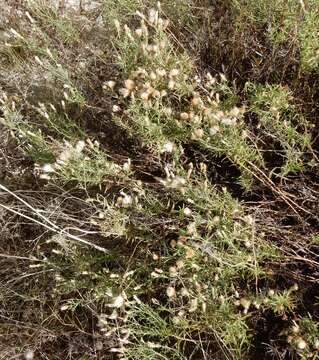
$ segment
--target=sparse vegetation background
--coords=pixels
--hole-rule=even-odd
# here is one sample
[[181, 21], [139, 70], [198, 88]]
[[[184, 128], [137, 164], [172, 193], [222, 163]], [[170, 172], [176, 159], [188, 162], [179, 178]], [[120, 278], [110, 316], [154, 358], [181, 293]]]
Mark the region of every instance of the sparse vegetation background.
[[319, 0], [164, 0], [160, 3], [152, 0], [0, 0], [0, 359], [125, 359], [130, 360], [319, 359], [319, 136]]

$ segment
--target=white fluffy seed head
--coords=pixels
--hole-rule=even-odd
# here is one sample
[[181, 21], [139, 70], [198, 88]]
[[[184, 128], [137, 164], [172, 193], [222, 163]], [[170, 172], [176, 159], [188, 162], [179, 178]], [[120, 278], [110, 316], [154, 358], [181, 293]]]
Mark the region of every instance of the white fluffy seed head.
[[168, 84], [168, 88], [171, 90], [173, 90], [174, 89], [176, 85], [175, 81], [171, 80], [170, 80]]
[[155, 72], [151, 72], [150, 75], [150, 79], [152, 80], [156, 80], [157, 76]]
[[84, 141], [82, 140], [81, 140], [77, 142], [75, 148], [76, 153], [81, 153], [84, 149], [86, 145]]
[[194, 300], [193, 298], [190, 302], [190, 307], [188, 311], [189, 311], [189, 313], [195, 312], [196, 311], [198, 306], [198, 301], [196, 297]]
[[114, 21], [114, 25], [118, 33], [119, 33], [121, 28], [120, 23], [116, 18]]
[[120, 111], [120, 107], [117, 105], [113, 105], [112, 110], [115, 114], [116, 113]]
[[111, 89], [113, 89], [114, 88], [116, 84], [115, 81], [107, 81], [106, 84], [107, 87]]
[[119, 91], [120, 94], [125, 98], [129, 96], [130, 94], [130, 90], [129, 90], [126, 88], [121, 88]]
[[201, 101], [202, 100], [198, 97], [194, 97], [191, 101], [191, 105], [194, 107], [196, 107], [200, 105]]
[[240, 305], [245, 309], [249, 309], [250, 305], [251, 305], [251, 301], [249, 299], [245, 298], [241, 298], [240, 301]]
[[148, 92], [144, 92], [140, 94], [140, 96], [143, 101], [147, 101], [149, 98], [149, 93]]
[[300, 329], [300, 328], [296, 323], [292, 328], [292, 332], [295, 334], [299, 333]]
[[45, 173], [53, 173], [55, 170], [54, 165], [50, 164], [46, 164], [42, 166], [42, 171]]
[[171, 78], [175, 77], [179, 75], [179, 70], [175, 68], [176, 69], [172, 69], [169, 74], [169, 75]]
[[228, 126], [232, 126], [236, 125], [236, 118], [226, 117], [222, 119], [221, 122], [223, 125]]
[[166, 293], [169, 298], [171, 298], [175, 297], [176, 293], [175, 288], [171, 286], [170, 286], [166, 289]]
[[111, 305], [111, 307], [118, 308], [122, 307], [124, 305], [125, 301], [122, 295], [120, 295], [116, 297]]
[[162, 77], [166, 76], [166, 70], [164, 69], [157, 69], [156, 72], [158, 76]]
[[192, 135], [192, 138], [196, 140], [203, 138], [204, 134], [204, 133], [203, 129], [199, 128], [195, 129]]
[[304, 350], [307, 346], [307, 344], [304, 339], [300, 338], [298, 338], [296, 344], [298, 349], [300, 350]]
[[149, 14], [148, 19], [151, 24], [157, 24], [158, 18], [158, 10], [152, 8], [152, 9], [149, 10]]
[[190, 216], [192, 214], [192, 210], [189, 208], [187, 207], [183, 209], [183, 212], [185, 216]]
[[136, 37], [140, 37], [138, 38], [142, 37], [143, 33], [143, 29], [141, 28], [139, 28], [135, 30], [135, 34], [138, 36]]
[[165, 153], [163, 152], [172, 153], [173, 151], [175, 146], [174, 143], [169, 141], [170, 142], [168, 142], [163, 145], [162, 152]]
[[125, 88], [129, 90], [130, 91], [132, 91], [134, 89], [135, 85], [134, 81], [130, 79], [126, 79], [128, 80], [125, 80], [124, 85], [125, 83]]
[[188, 120], [189, 118], [189, 114], [185, 112], [182, 112], [180, 115], [180, 119], [183, 120]]
[[216, 135], [220, 130], [221, 129], [217, 126], [212, 126], [209, 130], [209, 134], [212, 136]]
[[269, 297], [274, 296], [275, 292], [273, 289], [269, 289], [268, 294], [268, 296], [271, 296]]
[[33, 360], [34, 358], [34, 352], [30, 350], [24, 353], [24, 359], [27, 360]]

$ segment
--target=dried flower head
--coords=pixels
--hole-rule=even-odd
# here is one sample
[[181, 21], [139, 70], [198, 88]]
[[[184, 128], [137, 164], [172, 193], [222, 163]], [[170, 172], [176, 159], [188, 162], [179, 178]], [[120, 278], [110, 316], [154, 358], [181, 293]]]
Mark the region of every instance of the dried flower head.
[[179, 75], [179, 70], [175, 68], [171, 70], [169, 74], [169, 77], [172, 78], [173, 78]]
[[27, 360], [33, 360], [34, 358], [34, 352], [30, 350], [29, 350], [25, 352], [24, 355], [24, 359]]
[[126, 88], [121, 88], [119, 91], [120, 94], [125, 98], [129, 96], [130, 94], [130, 90]]
[[109, 304], [110, 307], [119, 308], [120, 308], [124, 305], [125, 301], [124, 297], [121, 295], [119, 295], [115, 298], [114, 299], [112, 304]]
[[107, 87], [111, 89], [112, 90], [113, 90], [116, 84], [116, 82], [114, 81], [107, 81], [105, 85], [107, 86], [103, 86], [103, 88]]
[[119, 106], [117, 105], [113, 105], [112, 110], [115, 114], [116, 113], [120, 111], [121, 110]]
[[124, 85], [125, 83], [125, 88], [129, 90], [130, 91], [132, 91], [134, 89], [135, 85], [134, 81], [130, 79], [126, 79], [128, 80], [125, 80]]
[[191, 300], [190, 303], [189, 313], [192, 313], [196, 311], [198, 307], [198, 300], [199, 299], [195, 298]]
[[183, 120], [188, 120], [189, 118], [189, 114], [185, 112], [182, 112], [180, 115], [180, 119]]
[[166, 289], [166, 293], [169, 298], [172, 298], [176, 296], [176, 292], [174, 287], [170, 286]]
[[251, 304], [251, 301], [249, 299], [245, 298], [241, 298], [240, 300], [240, 304], [244, 309], [244, 310], [245, 315], [248, 311]]
[[143, 36], [143, 29], [141, 28], [139, 28], [135, 30], [135, 34], [136, 34], [138, 38], [139, 36], [139, 38]]
[[114, 25], [118, 33], [120, 33], [121, 27], [120, 22], [116, 19], [114, 19]]
[[212, 126], [209, 130], [209, 134], [212, 136], [216, 135], [220, 130], [219, 126]]
[[172, 80], [171, 79], [168, 83], [168, 87], [171, 91], [172, 90], [176, 87], [176, 82]]
[[198, 97], [194, 97], [191, 101], [191, 105], [194, 107], [198, 107], [201, 103], [201, 99]]
[[307, 346], [307, 344], [303, 338], [299, 337], [298, 339], [297, 337], [296, 344], [297, 348], [300, 350], [304, 350]]
[[192, 139], [197, 140], [201, 139], [202, 137], [203, 139], [204, 133], [203, 129], [199, 128], [197, 130], [196, 128], [192, 134]]
[[175, 144], [172, 142], [169, 141], [164, 144], [161, 152], [163, 153], [167, 152], [168, 153], [172, 153], [175, 147]]
[[166, 70], [164, 69], [157, 69], [156, 72], [158, 76], [162, 77], [166, 76]]

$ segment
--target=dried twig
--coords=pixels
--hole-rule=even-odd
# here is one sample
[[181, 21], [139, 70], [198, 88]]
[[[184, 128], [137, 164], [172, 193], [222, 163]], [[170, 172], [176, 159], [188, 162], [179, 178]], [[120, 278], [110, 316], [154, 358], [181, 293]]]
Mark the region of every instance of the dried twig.
[[24, 214], [9, 207], [5, 205], [0, 203], [0, 207], [4, 208], [6, 210], [25, 218], [44, 227], [49, 230], [56, 233], [64, 235], [65, 237], [77, 242], [90, 246], [97, 250], [106, 253], [110, 252], [106, 249], [90, 242], [75, 235], [71, 234], [64, 229], [60, 228], [46, 217], [21, 198], [5, 187], [4, 185], [0, 184], [0, 189], [15, 197], [19, 201], [25, 205], [31, 210], [33, 214], [35, 214], [42, 219], [42, 222], [30, 216]]

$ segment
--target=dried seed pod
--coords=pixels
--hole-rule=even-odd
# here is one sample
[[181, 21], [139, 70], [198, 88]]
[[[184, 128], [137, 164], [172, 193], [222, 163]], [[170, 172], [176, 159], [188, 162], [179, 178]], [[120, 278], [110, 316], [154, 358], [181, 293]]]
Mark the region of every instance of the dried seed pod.
[[307, 344], [303, 338], [299, 337], [296, 342], [297, 348], [300, 350], [304, 350], [307, 346]]
[[125, 88], [129, 90], [130, 91], [132, 91], [134, 89], [135, 85], [134, 81], [130, 79], [126, 79], [128, 80], [125, 80], [124, 85], [125, 83]]
[[157, 69], [156, 72], [157, 75], [161, 77], [167, 76], [166, 75], [166, 70], [164, 69]]
[[135, 30], [135, 34], [138, 36], [136, 37], [140, 37], [138, 38], [142, 37], [143, 33], [143, 29], [141, 28], [139, 28]]
[[173, 90], [176, 86], [176, 82], [172, 80], [170, 80], [168, 84], [168, 88], [171, 90]]
[[112, 90], [112, 88], [113, 90], [116, 84], [116, 82], [114, 81], [107, 81], [106, 84], [106, 86]]
[[121, 88], [119, 91], [120, 94], [125, 98], [129, 96], [130, 95], [130, 91], [126, 88]]
[[174, 77], [178, 76], [179, 74], [179, 70], [175, 68], [176, 69], [172, 69], [169, 74], [169, 77], [173, 78]]
[[189, 118], [189, 114], [185, 112], [182, 112], [180, 115], [180, 119], [183, 120], [188, 120]]
[[204, 133], [203, 129], [199, 128], [198, 128], [196, 129], [195, 129], [192, 135], [192, 139], [197, 140], [201, 139], [202, 137], [203, 139]]
[[170, 286], [166, 289], [166, 293], [169, 298], [172, 298], [176, 296], [176, 292], [174, 287]]
[[194, 97], [191, 101], [191, 105], [194, 107], [198, 107], [201, 103], [201, 99], [198, 97]]

